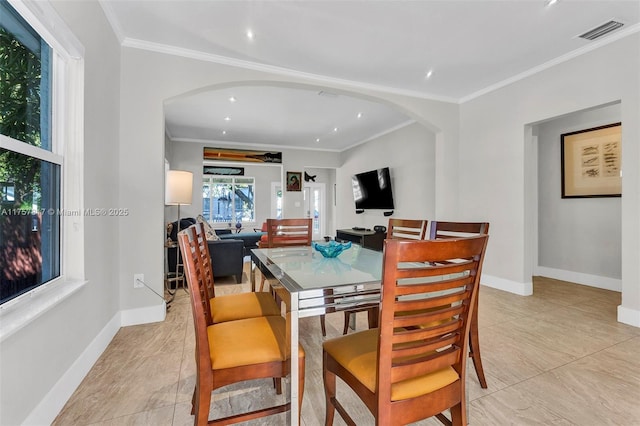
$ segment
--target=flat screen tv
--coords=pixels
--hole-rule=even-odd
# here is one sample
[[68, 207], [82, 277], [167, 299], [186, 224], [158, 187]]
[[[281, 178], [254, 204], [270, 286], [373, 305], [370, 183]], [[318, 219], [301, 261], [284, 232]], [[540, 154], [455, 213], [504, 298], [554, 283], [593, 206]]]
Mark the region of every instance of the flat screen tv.
[[359, 173], [351, 177], [356, 210], [375, 209], [394, 210], [394, 204], [389, 168], [385, 167], [380, 169]]

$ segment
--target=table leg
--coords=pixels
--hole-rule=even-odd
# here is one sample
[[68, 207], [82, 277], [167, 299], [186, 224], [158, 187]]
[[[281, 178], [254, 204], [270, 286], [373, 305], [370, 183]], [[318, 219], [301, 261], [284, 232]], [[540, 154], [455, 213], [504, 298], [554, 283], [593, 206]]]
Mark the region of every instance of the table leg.
[[250, 271], [250, 272], [251, 291], [254, 292], [255, 292], [256, 287], [255, 284], [255, 270], [257, 267], [257, 266], [253, 260], [254, 259], [251, 260]]
[[290, 403], [290, 418], [288, 424], [296, 426], [300, 424], [301, 407], [302, 401], [299, 394], [300, 390], [299, 385], [299, 377], [300, 377], [298, 352], [299, 342], [299, 319], [297, 310], [289, 310], [287, 313], [287, 326], [290, 331], [288, 336], [290, 341]]

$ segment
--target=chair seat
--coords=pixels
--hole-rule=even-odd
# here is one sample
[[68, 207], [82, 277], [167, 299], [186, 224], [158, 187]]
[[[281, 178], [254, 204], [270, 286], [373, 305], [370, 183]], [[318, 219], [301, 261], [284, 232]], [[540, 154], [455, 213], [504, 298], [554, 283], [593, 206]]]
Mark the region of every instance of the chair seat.
[[[212, 325], [207, 327], [209, 341], [212, 370], [216, 370], [286, 360], [286, 320], [280, 316], [271, 316], [245, 319]], [[299, 345], [299, 356], [304, 359], [304, 349]]]
[[242, 293], [220, 296], [210, 299], [210, 307], [212, 318], [214, 323], [219, 323], [263, 316], [279, 316], [281, 312], [279, 307], [273, 298], [270, 293], [262, 292]]
[[[379, 329], [371, 329], [325, 341], [323, 347], [326, 352], [372, 392], [376, 393], [377, 357]], [[453, 383], [459, 379], [457, 372], [451, 367], [447, 367], [428, 374], [393, 384], [391, 390], [391, 400], [396, 401], [411, 398], [429, 393]]]

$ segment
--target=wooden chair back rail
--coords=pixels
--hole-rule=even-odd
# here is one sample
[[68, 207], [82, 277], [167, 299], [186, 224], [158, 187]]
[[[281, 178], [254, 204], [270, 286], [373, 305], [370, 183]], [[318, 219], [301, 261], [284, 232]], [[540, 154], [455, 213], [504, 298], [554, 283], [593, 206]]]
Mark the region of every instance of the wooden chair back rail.
[[428, 221], [426, 220], [402, 219], [393, 219], [389, 219], [387, 234], [387, 239], [415, 239], [419, 240], [424, 239]]
[[267, 247], [271, 248], [275, 247], [279, 247], [307, 245], [311, 245], [312, 239], [312, 218], [293, 218], [291, 219], [267, 219]]
[[200, 258], [203, 275], [203, 285], [209, 299], [215, 298], [215, 289], [213, 276], [213, 268], [205, 231], [203, 223], [198, 222], [194, 225], [195, 227], [196, 237], [194, 242], [197, 246]]
[[[453, 424], [466, 426], [465, 378], [470, 320], [476, 305], [480, 274], [488, 237], [483, 235], [469, 238], [413, 241], [389, 239], [385, 240], [382, 286], [382, 296], [377, 346], [372, 348], [377, 355], [376, 392], [367, 389], [346, 367], [352, 360], [343, 359], [344, 366], [331, 356], [331, 351], [340, 352], [351, 343], [362, 344], [354, 334], [325, 342], [324, 349], [324, 370], [327, 405], [327, 424], [332, 424], [334, 408], [350, 424], [354, 424], [335, 396], [335, 374], [352, 388], [374, 415], [377, 425], [397, 425], [410, 423], [433, 416], [448, 421], [441, 413], [450, 408]], [[449, 375], [448, 384], [431, 392], [423, 393], [415, 389], [428, 373]], [[392, 385], [403, 386], [403, 390], [392, 401]], [[410, 379], [415, 380], [407, 392], [401, 382]]]
[[430, 226], [429, 235], [429, 239], [446, 238], [457, 238], [467, 236], [484, 234], [488, 234], [489, 230], [489, 222], [458, 222], [436, 221], [432, 221]]

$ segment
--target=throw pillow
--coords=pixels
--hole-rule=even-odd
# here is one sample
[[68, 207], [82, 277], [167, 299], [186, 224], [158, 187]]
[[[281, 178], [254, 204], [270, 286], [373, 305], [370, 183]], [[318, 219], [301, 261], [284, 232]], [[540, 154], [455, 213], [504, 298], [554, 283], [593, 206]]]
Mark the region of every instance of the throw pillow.
[[214, 241], [219, 240], [219, 238], [215, 232], [215, 231], [208, 222], [202, 215], [198, 215], [196, 219], [198, 223], [202, 223], [204, 228], [206, 239]]

